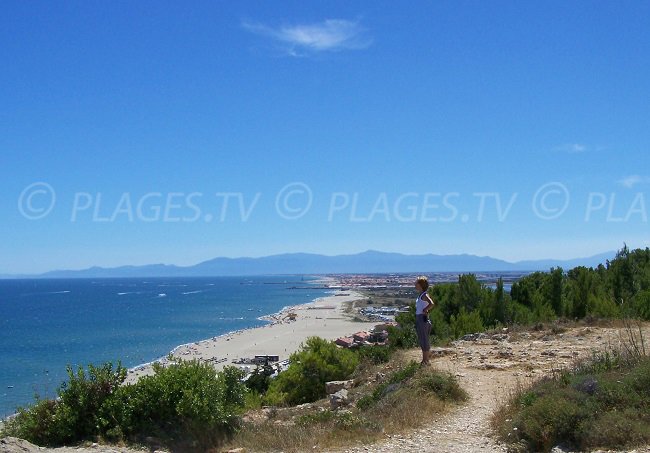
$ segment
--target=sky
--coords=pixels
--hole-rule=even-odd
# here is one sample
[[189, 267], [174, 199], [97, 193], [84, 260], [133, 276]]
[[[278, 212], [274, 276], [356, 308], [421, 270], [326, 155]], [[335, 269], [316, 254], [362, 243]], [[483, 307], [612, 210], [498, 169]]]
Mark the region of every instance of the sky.
[[261, 256], [289, 252], [348, 254], [370, 249], [405, 253], [478, 254], [510, 260], [584, 257], [628, 246], [649, 246], [650, 174], [650, 3], [641, 1], [547, 2], [500, 1], [372, 2], [347, 0], [326, 2], [193, 2], [139, 1], [3, 2], [0, 29], [0, 274], [35, 273], [49, 270], [154, 263], [188, 265], [219, 256]]

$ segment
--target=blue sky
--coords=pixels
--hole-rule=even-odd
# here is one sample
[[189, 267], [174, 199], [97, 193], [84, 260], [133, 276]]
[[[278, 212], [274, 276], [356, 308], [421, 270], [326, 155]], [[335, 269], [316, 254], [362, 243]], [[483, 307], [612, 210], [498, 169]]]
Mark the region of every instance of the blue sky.
[[648, 2], [354, 2], [165, 2], [20, 2], [4, 2], [0, 23], [0, 273], [42, 272], [49, 269], [153, 263], [190, 264], [217, 256], [260, 256], [282, 252], [351, 253], [372, 249], [410, 253], [471, 253], [513, 260], [586, 256], [628, 245], [647, 246], [650, 203], [650, 35]]

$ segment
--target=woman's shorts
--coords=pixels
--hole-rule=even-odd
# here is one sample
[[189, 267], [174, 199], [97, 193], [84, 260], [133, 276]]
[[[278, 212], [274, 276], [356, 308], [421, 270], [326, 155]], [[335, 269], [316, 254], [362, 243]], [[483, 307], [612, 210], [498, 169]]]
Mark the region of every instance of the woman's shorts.
[[431, 323], [426, 315], [416, 315], [416, 329], [418, 340], [420, 346], [423, 351], [430, 351], [430, 341]]

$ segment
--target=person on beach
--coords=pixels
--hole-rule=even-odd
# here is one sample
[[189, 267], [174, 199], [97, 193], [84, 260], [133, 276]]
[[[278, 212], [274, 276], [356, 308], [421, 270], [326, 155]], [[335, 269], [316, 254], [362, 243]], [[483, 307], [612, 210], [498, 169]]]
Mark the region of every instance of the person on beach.
[[430, 348], [430, 341], [431, 323], [428, 316], [428, 312], [434, 307], [433, 301], [427, 292], [430, 285], [426, 276], [419, 276], [415, 283], [415, 287], [419, 294], [416, 300], [416, 331], [419, 344], [422, 350], [422, 360], [421, 365], [425, 365], [429, 364]]

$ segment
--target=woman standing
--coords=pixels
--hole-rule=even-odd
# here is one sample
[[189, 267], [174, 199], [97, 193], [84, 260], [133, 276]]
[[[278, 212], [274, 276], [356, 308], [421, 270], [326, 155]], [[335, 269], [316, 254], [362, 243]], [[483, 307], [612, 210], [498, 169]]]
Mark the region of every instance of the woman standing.
[[416, 300], [416, 330], [419, 344], [422, 350], [422, 360], [421, 365], [425, 365], [429, 364], [431, 323], [428, 317], [428, 312], [433, 308], [434, 304], [427, 292], [429, 285], [428, 280], [426, 276], [419, 276], [415, 283], [415, 287], [419, 294], [418, 298]]

